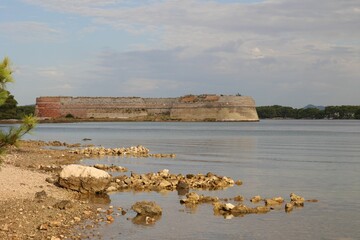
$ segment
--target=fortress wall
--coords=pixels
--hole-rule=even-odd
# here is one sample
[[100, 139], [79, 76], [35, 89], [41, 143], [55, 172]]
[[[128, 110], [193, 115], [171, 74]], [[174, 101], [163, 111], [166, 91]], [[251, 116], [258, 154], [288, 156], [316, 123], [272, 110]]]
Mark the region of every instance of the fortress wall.
[[145, 98], [143, 99], [144, 101], [146, 106], [147, 112], [150, 115], [159, 115], [163, 114], [166, 115], [170, 115], [170, 110], [175, 102], [179, 99], [175, 98]]
[[143, 118], [149, 116], [163, 116], [170, 119], [186, 121], [201, 121], [205, 120], [222, 121], [258, 121], [258, 117], [255, 106], [255, 102], [251, 97], [235, 96], [201, 95], [196, 96], [191, 95], [178, 98], [165, 98], [113, 97], [43, 97], [37, 98], [36, 113], [37, 117], [60, 118], [70, 114], [77, 118], [117, 118], [126, 119]]
[[36, 101], [35, 115], [39, 117], [47, 117], [56, 118], [61, 117], [61, 110], [60, 97], [40, 97], [42, 98], [37, 98]]

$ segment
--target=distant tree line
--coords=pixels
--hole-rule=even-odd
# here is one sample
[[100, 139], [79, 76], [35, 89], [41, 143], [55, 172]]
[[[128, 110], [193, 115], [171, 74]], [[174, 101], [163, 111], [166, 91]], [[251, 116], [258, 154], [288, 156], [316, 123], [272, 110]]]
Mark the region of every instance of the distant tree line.
[[21, 119], [28, 115], [33, 115], [35, 110], [35, 106], [34, 105], [26, 106], [17, 106], [17, 104], [18, 104], [13, 95], [11, 95], [8, 91], [8, 96], [3, 105], [0, 105], [0, 119]]
[[261, 106], [256, 108], [259, 118], [262, 119], [282, 118], [287, 119], [285, 118], [296, 119], [360, 119], [360, 106], [350, 106], [346, 105], [340, 106], [328, 106], [323, 110], [316, 108], [302, 108], [298, 109], [290, 107], [283, 106], [277, 105], [271, 106]]

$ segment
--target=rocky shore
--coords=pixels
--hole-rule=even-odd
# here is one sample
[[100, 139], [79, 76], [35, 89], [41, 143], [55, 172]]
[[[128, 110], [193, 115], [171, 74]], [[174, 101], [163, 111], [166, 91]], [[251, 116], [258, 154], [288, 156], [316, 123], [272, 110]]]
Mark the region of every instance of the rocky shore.
[[[179, 202], [188, 208], [194, 208], [200, 204], [211, 204], [215, 216], [220, 215], [227, 219], [248, 214], [267, 213], [273, 210], [282, 209], [286, 212], [290, 212], [295, 208], [303, 207], [305, 202], [314, 202], [318, 200], [308, 200], [291, 192], [289, 200], [282, 197], [263, 198], [259, 195], [250, 198], [241, 196], [225, 199], [218, 197], [199, 195], [193, 191], [202, 190], [218, 190], [243, 184], [241, 180], [234, 180], [226, 176], [220, 176], [214, 173], [193, 173], [175, 174], [166, 169], [155, 172], [138, 174], [134, 172], [125, 173], [129, 170], [121, 166], [98, 164], [91, 166], [84, 166], [76, 164], [81, 159], [94, 156], [113, 155], [131, 157], [161, 157], [174, 158], [175, 154], [152, 154], [149, 149], [140, 145], [126, 148], [109, 149], [87, 145], [62, 143], [57, 141], [52, 142], [32, 141], [21, 141], [19, 148], [8, 149], [7, 154], [0, 156], [3, 163], [0, 172], [0, 235], [0, 239], [73, 239], [98, 238], [96, 229], [103, 224], [112, 224], [116, 218], [126, 215], [129, 210], [138, 214], [130, 220], [135, 224], [153, 224], [161, 219], [164, 210], [154, 202], [134, 202], [131, 209], [124, 209], [120, 206], [111, 206], [109, 197], [106, 193], [118, 191], [178, 191], [179, 195], [186, 196]], [[121, 174], [114, 176], [110, 174], [115, 171]]]

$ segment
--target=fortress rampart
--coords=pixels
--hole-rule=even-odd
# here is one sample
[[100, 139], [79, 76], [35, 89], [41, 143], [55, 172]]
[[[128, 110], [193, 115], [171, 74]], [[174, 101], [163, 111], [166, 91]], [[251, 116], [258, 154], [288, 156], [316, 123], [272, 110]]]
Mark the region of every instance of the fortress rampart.
[[189, 95], [177, 98], [151, 98], [129, 97], [65, 97], [61, 96], [55, 97], [40, 97], [36, 99], [36, 115], [41, 118], [49, 118], [56, 119], [71, 116], [81, 119], [112, 119], [145, 120], [203, 121], [259, 121], [255, 106], [254, 100], [250, 97], [245, 96], [193, 95]]

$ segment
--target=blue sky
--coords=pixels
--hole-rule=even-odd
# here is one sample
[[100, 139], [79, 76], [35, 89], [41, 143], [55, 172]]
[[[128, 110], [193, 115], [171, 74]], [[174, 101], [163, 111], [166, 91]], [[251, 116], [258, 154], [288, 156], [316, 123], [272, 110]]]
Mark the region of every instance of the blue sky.
[[16, 82], [8, 87], [20, 105], [33, 104], [37, 96], [116, 96], [173, 97], [189, 94], [213, 93], [222, 94], [240, 94], [252, 96], [258, 105], [271, 105], [276, 104], [301, 107], [310, 103], [320, 105], [360, 105], [360, 71], [360, 3], [356, 0], [339, 1], [335, 0], [286, 0], [242, 1], [228, 0], [216, 1], [194, 0], [51, 0], [1, 0], [0, 5], [0, 57], [9, 56], [12, 60]]

